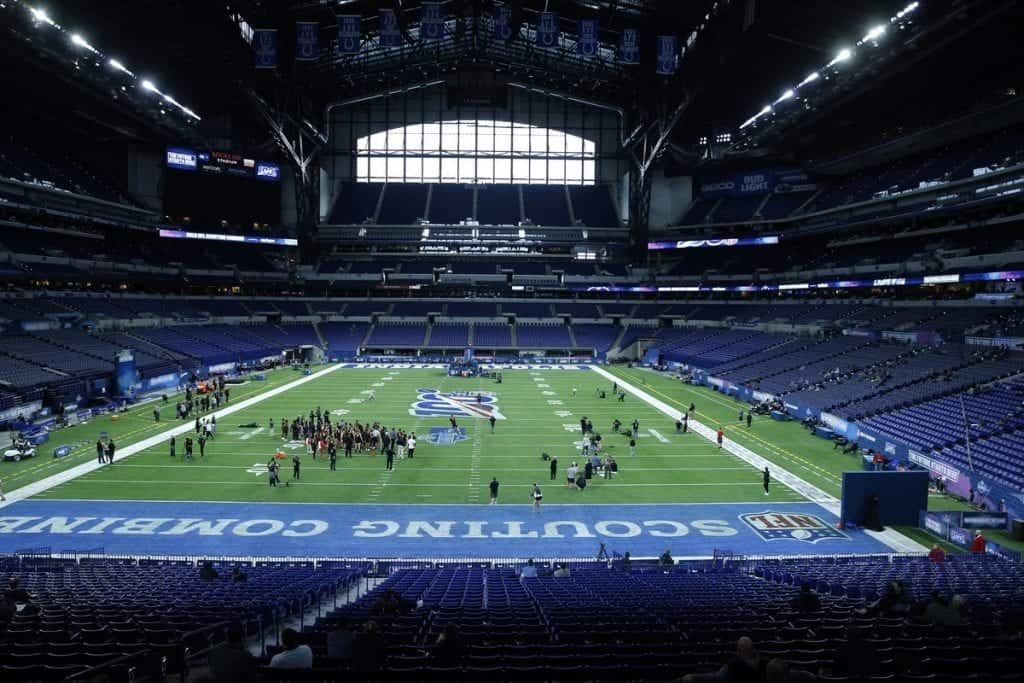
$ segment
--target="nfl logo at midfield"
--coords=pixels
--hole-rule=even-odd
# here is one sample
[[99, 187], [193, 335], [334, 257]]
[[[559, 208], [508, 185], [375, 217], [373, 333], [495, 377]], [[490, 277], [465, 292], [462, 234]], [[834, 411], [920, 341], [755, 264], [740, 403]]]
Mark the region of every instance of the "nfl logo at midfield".
[[847, 534], [833, 527], [817, 516], [803, 513], [773, 512], [739, 514], [739, 519], [743, 522], [765, 541], [788, 540], [797, 540], [813, 544], [819, 541], [831, 539], [842, 540], [851, 540]]
[[438, 389], [422, 388], [417, 390], [419, 395], [418, 400], [412, 404], [409, 410], [410, 415], [418, 417], [461, 417], [481, 419], [488, 419], [493, 416], [497, 421], [506, 419], [498, 410], [496, 395], [488, 392], [472, 392], [464, 391], [442, 392]]

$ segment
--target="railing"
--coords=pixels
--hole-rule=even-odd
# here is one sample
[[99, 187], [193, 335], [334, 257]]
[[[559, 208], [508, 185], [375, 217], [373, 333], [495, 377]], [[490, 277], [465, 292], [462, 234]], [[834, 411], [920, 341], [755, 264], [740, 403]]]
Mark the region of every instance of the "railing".
[[128, 682], [133, 683], [140, 683], [147, 680], [164, 681], [167, 676], [167, 663], [164, 657], [150, 649], [146, 649], [121, 656], [99, 665], [88, 668], [66, 677], [63, 681], [86, 681], [105, 680], [114, 683]]

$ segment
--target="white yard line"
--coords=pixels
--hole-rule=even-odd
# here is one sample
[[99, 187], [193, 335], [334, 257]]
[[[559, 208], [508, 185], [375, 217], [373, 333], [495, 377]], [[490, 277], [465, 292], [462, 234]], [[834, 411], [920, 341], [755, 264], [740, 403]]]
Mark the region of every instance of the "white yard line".
[[[758, 455], [744, 446], [726, 437], [723, 441], [723, 448], [759, 470], [769, 467], [773, 480], [781, 483], [822, 507], [837, 517], [840, 516], [841, 500]], [[596, 366], [591, 366], [592, 370], [609, 381], [618, 383], [619, 387], [660, 411], [674, 420], [681, 419], [682, 412], [632, 385], [622, 378]], [[917, 552], [926, 553], [928, 549], [894, 530], [889, 529], [882, 532], [864, 531], [897, 552]], [[690, 430], [705, 438], [712, 443], [716, 442], [717, 433], [692, 417], [688, 420]]]
[[662, 443], [670, 443], [670, 441], [657, 431], [653, 429], [648, 429], [649, 434], [655, 438]]
[[[216, 465], [205, 462], [194, 464], [122, 464], [117, 470], [128, 468], [147, 469], [220, 469], [237, 471], [251, 469], [252, 465], [248, 467], [240, 465]], [[750, 471], [749, 465], [732, 467], [629, 467], [629, 473], [640, 472], [659, 472], [724, 471]], [[338, 470], [351, 473], [368, 472], [378, 473], [379, 466], [356, 465], [349, 460], [348, 467]], [[430, 472], [466, 472], [466, 467], [442, 467], [430, 465]], [[515, 468], [501, 467], [502, 472], [537, 472], [537, 468]], [[310, 464], [303, 465], [303, 471], [327, 471], [327, 464], [323, 463], [323, 467], [315, 467]], [[363, 462], [373, 462], [373, 458], [367, 458]], [[501, 460], [508, 460], [508, 456], [501, 456]], [[379, 455], [376, 461], [380, 461]]]
[[[190, 486], [243, 486], [251, 488], [252, 482], [244, 480], [217, 481], [205, 480], [181, 480], [159, 479], [155, 480], [133, 479], [101, 479], [103, 485], [114, 484], [126, 485], [163, 484]], [[635, 483], [629, 482], [628, 487], [748, 487], [760, 489], [763, 485], [759, 482], [740, 483], [730, 482], [659, 483]], [[380, 487], [467, 488], [467, 484], [418, 482], [402, 483], [384, 479], [388, 474], [382, 474]], [[346, 487], [350, 486], [365, 487], [373, 485], [366, 482], [320, 482], [298, 481], [295, 486], [308, 487]], [[512, 483], [508, 486], [531, 486], [536, 480], [535, 478]], [[131, 499], [125, 499], [121, 502], [136, 502]], [[186, 504], [194, 501], [182, 500]], [[668, 506], [676, 503], [663, 503]]]
[[[217, 500], [207, 501], [155, 499], [101, 499], [63, 498], [58, 500], [50, 499], [44, 502], [75, 502], [125, 504], [155, 503], [162, 504], [200, 503], [217, 504], [243, 505], [247, 506], [260, 505], [286, 506], [291, 505], [304, 506], [317, 505], [366, 506], [370, 504], [366, 503], [345, 503], [306, 501], [259, 501]], [[577, 507], [640, 507], [717, 506], [746, 506], [764, 504], [763, 498], [750, 501], [737, 501], [709, 503], [705, 502], [687, 502], [655, 503], [643, 502], [621, 503], [550, 503], [544, 508]], [[372, 504], [375, 507], [407, 507], [409, 503], [395, 503], [381, 502]], [[431, 503], [436, 507], [462, 507], [472, 505], [468, 503]], [[532, 504], [504, 503], [506, 507], [532, 508]], [[807, 501], [785, 501], [779, 505], [803, 504]]]
[[468, 501], [472, 503], [479, 502], [480, 494], [480, 461], [482, 450], [482, 420], [478, 419], [473, 421], [474, 425], [473, 439], [471, 457], [470, 477], [468, 487]]
[[[86, 462], [17, 489], [7, 494], [5, 502], [0, 502], [0, 509], [19, 501], [44, 492], [100, 469], [111, 467], [111, 465], [101, 465], [93, 460]], [[223, 418], [341, 369], [341, 364], [335, 364], [322, 370], [228, 406], [209, 415], [216, 415], [219, 426]], [[163, 442], [171, 437], [188, 433], [194, 431], [194, 421], [190, 421], [117, 450], [115, 457], [115, 463]]]

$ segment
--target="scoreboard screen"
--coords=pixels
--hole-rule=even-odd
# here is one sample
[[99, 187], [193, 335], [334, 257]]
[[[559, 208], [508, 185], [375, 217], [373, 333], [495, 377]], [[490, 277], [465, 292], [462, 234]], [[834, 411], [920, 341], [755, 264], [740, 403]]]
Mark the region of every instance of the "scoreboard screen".
[[168, 147], [166, 151], [166, 165], [170, 169], [216, 175], [240, 177], [275, 182], [279, 181], [281, 170], [279, 164], [258, 160], [233, 153], [216, 151], [207, 152], [178, 147]]
[[188, 218], [194, 225], [210, 227], [222, 221], [241, 227], [255, 224], [279, 224], [281, 220], [282, 194], [281, 169], [278, 164], [228, 152], [198, 150], [180, 147], [167, 147], [165, 161], [167, 170], [163, 180], [164, 213], [175, 218]]

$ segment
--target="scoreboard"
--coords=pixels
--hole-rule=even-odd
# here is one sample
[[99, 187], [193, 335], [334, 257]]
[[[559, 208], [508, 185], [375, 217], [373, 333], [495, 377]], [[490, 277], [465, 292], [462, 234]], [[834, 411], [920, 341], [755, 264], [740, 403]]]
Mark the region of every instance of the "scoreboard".
[[275, 182], [280, 180], [280, 165], [271, 162], [263, 161], [228, 152], [212, 151], [208, 152], [178, 147], [168, 147], [166, 151], [166, 164], [168, 168], [177, 170], [227, 176], [242, 177]]

